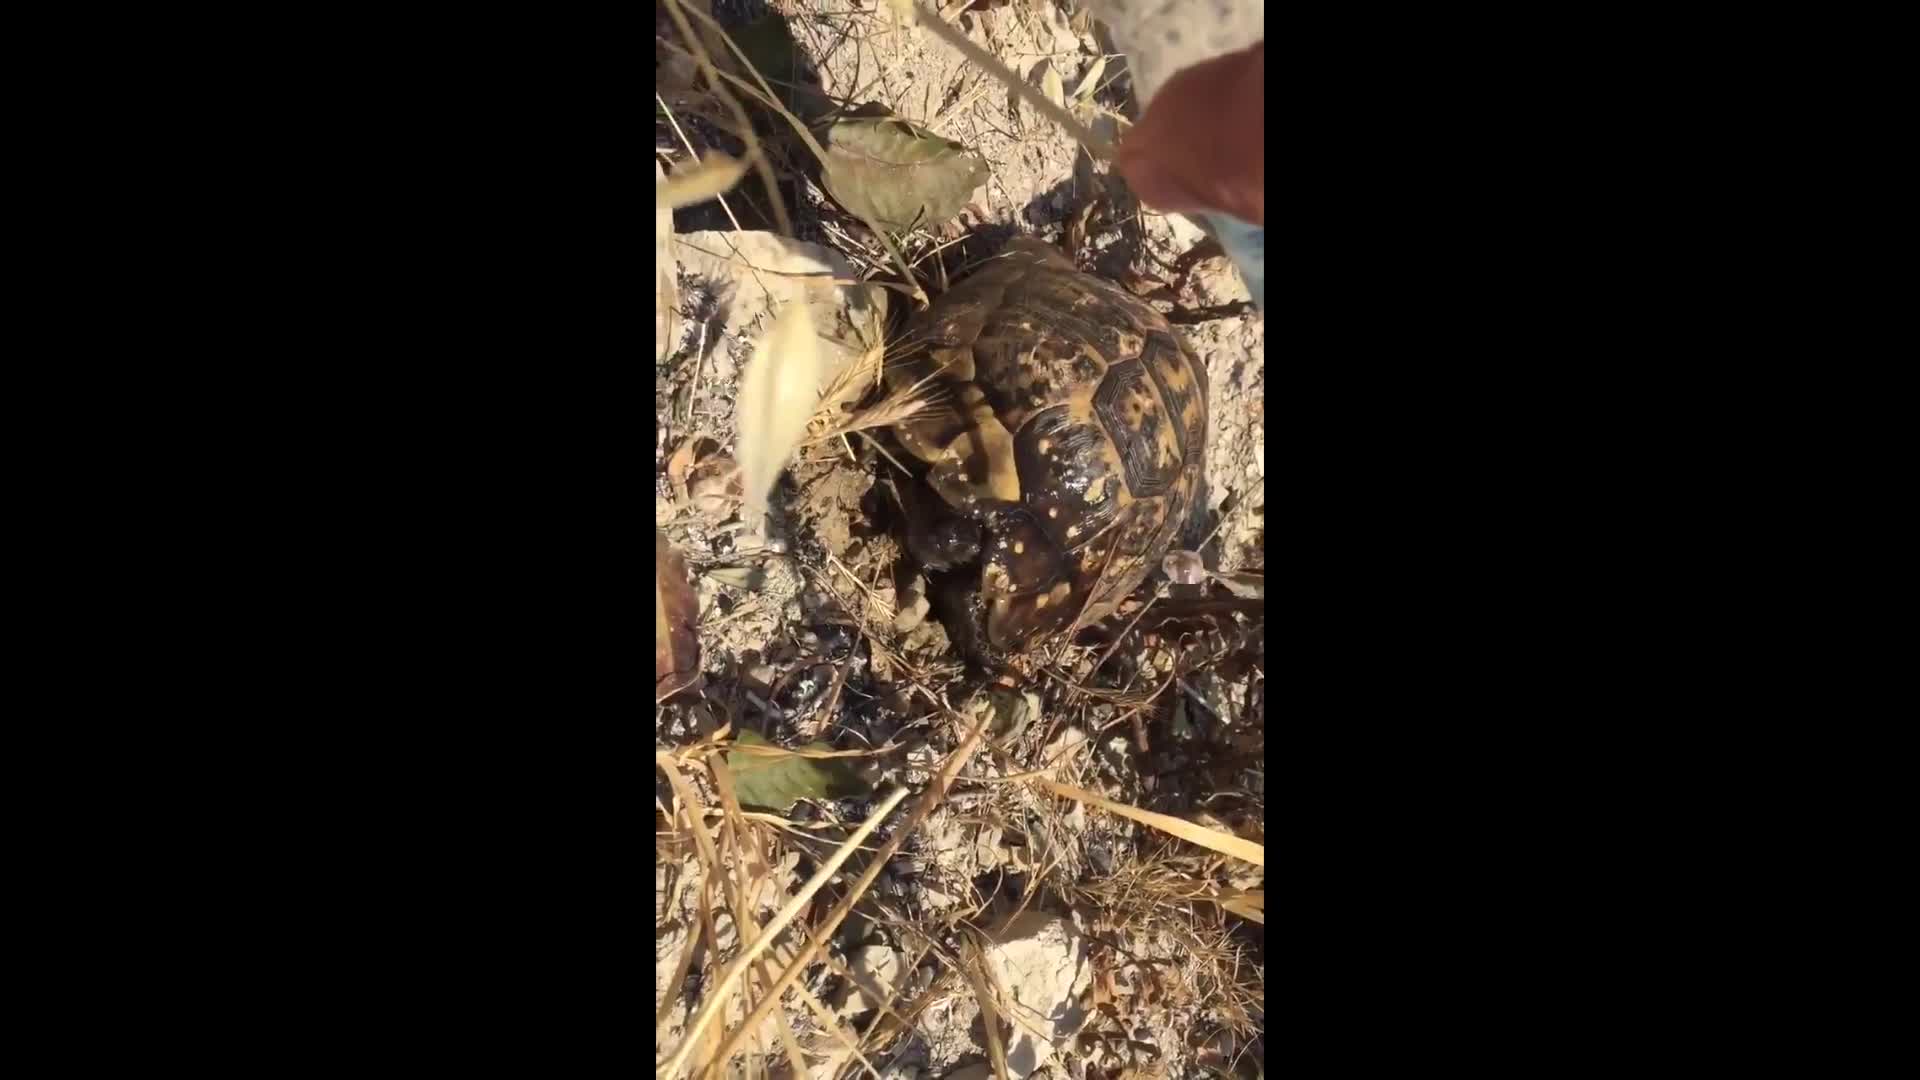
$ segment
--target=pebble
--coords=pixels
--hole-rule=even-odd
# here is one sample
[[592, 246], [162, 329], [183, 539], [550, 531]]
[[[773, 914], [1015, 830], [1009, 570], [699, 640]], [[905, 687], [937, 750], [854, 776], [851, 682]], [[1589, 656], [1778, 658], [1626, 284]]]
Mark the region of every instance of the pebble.
[[1082, 982], [1088, 980], [1086, 941], [1068, 920], [1029, 909], [992, 934], [983, 956], [1017, 1012], [1013, 1037], [1006, 1049], [1007, 1075], [1022, 1080], [1053, 1059], [1057, 1046], [1064, 1046], [1086, 1016], [1077, 1004]]
[[1200, 555], [1192, 551], [1175, 550], [1169, 552], [1163, 560], [1163, 569], [1168, 579], [1176, 585], [1196, 585], [1206, 580], [1206, 569]]

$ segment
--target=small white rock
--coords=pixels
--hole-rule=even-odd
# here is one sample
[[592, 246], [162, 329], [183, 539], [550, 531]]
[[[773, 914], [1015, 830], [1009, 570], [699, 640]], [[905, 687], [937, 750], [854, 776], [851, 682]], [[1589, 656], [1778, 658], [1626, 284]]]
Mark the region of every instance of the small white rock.
[[1056, 1046], [1064, 1044], [1080, 1027], [1086, 1016], [1078, 1001], [1081, 990], [1092, 981], [1086, 942], [1069, 920], [1053, 915], [1028, 909], [997, 933], [984, 955], [1007, 998], [1007, 1007], [1016, 1014], [1015, 1034], [1007, 1049], [1008, 1074], [1022, 1080], [1053, 1058]]
[[1169, 551], [1163, 560], [1163, 569], [1168, 579], [1175, 584], [1184, 585], [1196, 585], [1206, 580], [1206, 569], [1200, 555], [1195, 552], [1183, 550]]
[[[905, 966], [905, 956], [888, 946], [878, 945], [859, 949], [851, 958], [849, 970], [862, 981], [884, 994], [890, 994]], [[859, 981], [846, 990], [835, 1009], [843, 1015], [855, 1015], [876, 1007], [878, 1003], [869, 999], [867, 992]]]

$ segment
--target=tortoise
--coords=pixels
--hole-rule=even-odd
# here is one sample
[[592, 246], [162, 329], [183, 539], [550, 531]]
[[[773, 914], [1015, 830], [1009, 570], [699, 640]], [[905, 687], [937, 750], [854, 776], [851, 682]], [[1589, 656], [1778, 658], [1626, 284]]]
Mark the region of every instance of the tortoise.
[[981, 561], [977, 584], [962, 575], [964, 648], [1010, 654], [1110, 613], [1157, 566], [1201, 498], [1207, 419], [1206, 369], [1159, 312], [1113, 283], [1079, 271], [1059, 252], [1037, 240], [1018, 239], [907, 323], [905, 356], [885, 374], [893, 390], [926, 382], [939, 389], [932, 406], [893, 426], [900, 445], [929, 467], [917, 495], [907, 484], [908, 550], [930, 570], [954, 570]]

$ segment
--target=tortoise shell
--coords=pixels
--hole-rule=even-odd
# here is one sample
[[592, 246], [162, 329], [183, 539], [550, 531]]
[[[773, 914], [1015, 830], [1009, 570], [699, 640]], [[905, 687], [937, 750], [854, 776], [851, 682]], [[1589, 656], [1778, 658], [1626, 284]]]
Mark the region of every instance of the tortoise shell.
[[1064, 256], [1035, 240], [1018, 240], [909, 323], [902, 362], [888, 365], [887, 380], [896, 389], [926, 380], [940, 389], [935, 404], [895, 427], [907, 451], [930, 465], [926, 480], [945, 504], [984, 526], [979, 602], [987, 640], [995, 650], [1013, 651], [1074, 624], [1099, 619], [1139, 585], [1168, 549], [1201, 497], [1208, 389], [1203, 366], [1157, 311], [1111, 282], [1077, 271]]

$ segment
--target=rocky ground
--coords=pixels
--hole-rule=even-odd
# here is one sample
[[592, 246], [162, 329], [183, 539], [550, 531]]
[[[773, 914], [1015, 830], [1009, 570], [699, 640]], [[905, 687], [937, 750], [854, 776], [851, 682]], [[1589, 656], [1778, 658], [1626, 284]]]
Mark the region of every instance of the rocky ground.
[[[788, 232], [751, 175], [727, 199], [674, 213], [671, 328], [656, 361], [656, 525], [685, 570], [700, 682], [656, 707], [656, 1059], [677, 1071], [716, 1061], [725, 1072], [898, 1077], [1259, 1075], [1264, 1054], [1264, 936], [1245, 911], [1264, 891], [1262, 870], [1043, 785], [1056, 784], [1263, 843], [1264, 640], [1258, 620], [1128, 624], [1157, 590], [1162, 603], [1264, 595], [1264, 329], [1235, 273], [1188, 220], [1147, 211], [1060, 129], [921, 29], [900, 27], [872, 0], [798, 0], [772, 6], [717, 0], [694, 8], [735, 32], [772, 15], [791, 34], [797, 80], [833, 98], [875, 103], [982, 153], [990, 174], [957, 217], [898, 238], [930, 296], [1015, 233], [1040, 237], [1168, 312], [1209, 373], [1208, 491], [1181, 544], [1231, 583], [1150, 583], [1106, 628], [1022, 659], [1016, 686], [985, 692], [954, 650], [903, 554], [886, 441], [857, 434], [802, 448], [772, 495], [765, 524], [744, 521], [737, 477], [740, 376], [796, 282], [890, 281], [881, 244], [798, 168], [779, 175]], [[1123, 57], [1112, 54], [1099, 24], [1052, 0], [947, 5], [954, 23], [1026, 78], [1051, 64], [1069, 90], [1095, 74], [1088, 115], [1111, 131], [1135, 113]], [[677, 27], [662, 16], [656, 150], [667, 174], [689, 165], [687, 148], [743, 154], [718, 104], [694, 85]], [[831, 765], [846, 785], [766, 804], [767, 771]], [[891, 790], [909, 795], [816, 892], [805, 884]], [[806, 897], [792, 922], [740, 977], [728, 966], [797, 895]], [[762, 1022], [742, 1031], [748, 1010], [798, 955], [800, 973]], [[859, 755], [803, 760], [740, 747], [750, 735], [772, 746]], [[866, 287], [897, 311], [910, 305], [903, 288]], [[849, 896], [847, 917], [810, 945]], [[755, 118], [771, 144], [778, 126]]]

